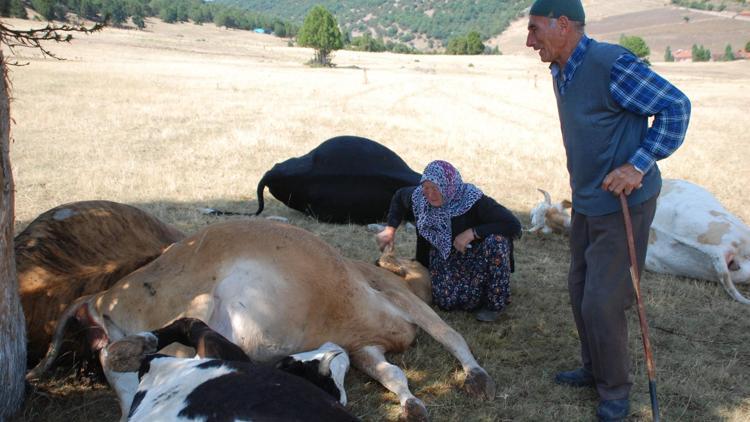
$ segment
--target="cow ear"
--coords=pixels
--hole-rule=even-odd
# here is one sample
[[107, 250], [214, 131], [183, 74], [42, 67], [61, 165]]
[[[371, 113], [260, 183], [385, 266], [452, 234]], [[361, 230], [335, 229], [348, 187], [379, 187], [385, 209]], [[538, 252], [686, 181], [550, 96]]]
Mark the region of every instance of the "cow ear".
[[296, 362], [296, 360], [290, 356], [286, 356], [275, 364], [275, 368], [278, 369], [282, 370], [286, 370], [290, 369], [292, 365]]
[[331, 375], [331, 364], [334, 358], [335, 358], [342, 353], [340, 350], [335, 350], [326, 352], [320, 362], [319, 367], [319, 373], [322, 375], [327, 377]]
[[567, 209], [572, 208], [572, 202], [566, 199], [562, 201], [562, 205], [563, 209]]

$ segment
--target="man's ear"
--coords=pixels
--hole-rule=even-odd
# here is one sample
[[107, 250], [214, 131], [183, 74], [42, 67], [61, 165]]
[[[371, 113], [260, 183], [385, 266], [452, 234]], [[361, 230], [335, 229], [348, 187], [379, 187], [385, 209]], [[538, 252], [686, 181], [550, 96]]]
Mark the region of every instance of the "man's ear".
[[557, 24], [561, 32], [566, 32], [570, 30], [571, 28], [571, 23], [567, 16], [564, 15], [557, 18]]

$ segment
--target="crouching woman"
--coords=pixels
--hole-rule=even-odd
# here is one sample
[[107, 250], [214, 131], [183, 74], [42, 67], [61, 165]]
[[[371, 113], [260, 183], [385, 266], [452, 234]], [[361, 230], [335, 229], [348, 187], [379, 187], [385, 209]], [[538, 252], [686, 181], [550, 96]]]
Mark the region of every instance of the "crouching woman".
[[507, 209], [473, 185], [463, 182], [457, 169], [448, 162], [439, 160], [429, 163], [425, 169], [419, 186], [401, 188], [395, 193], [391, 202], [387, 227], [376, 236], [380, 250], [394, 243], [396, 229], [405, 218], [412, 217], [416, 220], [417, 234], [416, 259], [431, 272], [433, 302], [445, 311], [458, 310], [475, 311], [475, 316], [479, 321], [495, 321], [510, 301], [510, 273], [514, 271], [513, 250], [513, 240], [521, 237], [521, 225], [518, 219]]

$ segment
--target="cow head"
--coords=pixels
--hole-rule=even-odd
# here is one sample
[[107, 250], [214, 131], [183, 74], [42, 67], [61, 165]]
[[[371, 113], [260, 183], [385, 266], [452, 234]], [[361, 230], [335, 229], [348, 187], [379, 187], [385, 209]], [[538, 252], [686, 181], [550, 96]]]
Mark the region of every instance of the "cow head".
[[395, 254], [393, 244], [386, 246], [380, 257], [376, 260], [375, 265], [387, 270], [403, 278], [409, 290], [423, 300], [427, 304], [431, 304], [431, 278], [428, 270], [416, 260], [407, 260], [397, 257]]
[[319, 349], [287, 356], [276, 364], [276, 368], [304, 378], [330, 394], [344, 406], [348, 402], [344, 385], [344, 379], [350, 365], [350, 361], [346, 352], [339, 346], [330, 342], [326, 342]]
[[725, 255], [727, 266], [733, 281], [740, 283], [746, 283], [750, 282], [750, 238], [746, 241], [733, 242], [732, 247]]
[[532, 232], [538, 232], [540, 229], [542, 233], [547, 234], [552, 232], [561, 233], [565, 233], [569, 232], [570, 226], [570, 215], [567, 210], [572, 207], [572, 203], [566, 200], [553, 204], [549, 193], [541, 189], [537, 189], [544, 195], [544, 201], [536, 205], [530, 213], [531, 223], [532, 227], [527, 231]]
[[[79, 298], [66, 308], [58, 320], [47, 352], [44, 358], [33, 368], [26, 375], [27, 380], [40, 379], [45, 373], [58, 366], [77, 367], [79, 371], [86, 371], [91, 372], [98, 377], [102, 376], [99, 353], [108, 343], [110, 339], [106, 326], [96, 313], [91, 311], [91, 305], [90, 301], [93, 295], [87, 295]], [[68, 344], [72, 344], [75, 349], [72, 353]], [[68, 359], [66, 355], [73, 355], [72, 359]]]

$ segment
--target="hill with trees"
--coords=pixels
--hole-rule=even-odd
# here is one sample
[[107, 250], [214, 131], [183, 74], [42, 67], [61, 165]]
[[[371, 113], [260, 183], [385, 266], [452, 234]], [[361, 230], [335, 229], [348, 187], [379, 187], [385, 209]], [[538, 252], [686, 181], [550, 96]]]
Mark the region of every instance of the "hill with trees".
[[145, 27], [144, 17], [157, 17], [168, 23], [191, 21], [196, 24], [212, 22], [219, 26], [249, 30], [262, 29], [266, 32], [282, 36], [295, 36], [299, 26], [273, 16], [241, 8], [200, 0], [27, 0], [0, 0], [0, 15], [23, 18], [27, 18], [25, 7], [29, 7], [46, 20], [68, 21], [76, 17], [101, 22], [105, 20], [118, 27], [129, 22], [140, 28]]
[[330, 0], [295, 1], [291, 0], [215, 0], [216, 3], [234, 6], [247, 10], [279, 17], [299, 25], [313, 6], [320, 4], [330, 11], [337, 19], [347, 39], [368, 34], [374, 38], [378, 38], [430, 48], [439, 48], [447, 45], [449, 40], [459, 37], [464, 37], [472, 31], [479, 33], [482, 39], [487, 39], [500, 33], [531, 4], [531, 0], [401, 0], [397, 1], [353, 0], [334, 1]]

